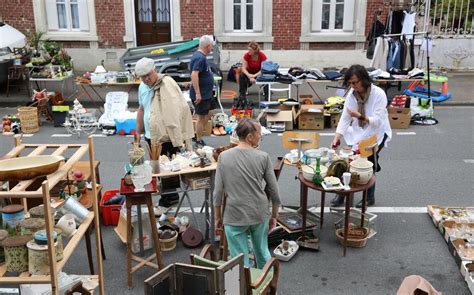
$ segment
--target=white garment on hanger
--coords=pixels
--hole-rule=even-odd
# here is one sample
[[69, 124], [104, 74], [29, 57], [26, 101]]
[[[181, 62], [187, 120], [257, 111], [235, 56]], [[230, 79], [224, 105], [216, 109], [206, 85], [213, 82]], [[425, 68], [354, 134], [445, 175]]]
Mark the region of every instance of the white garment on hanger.
[[406, 36], [406, 38], [409, 39], [413, 39], [413, 34], [415, 26], [415, 23], [416, 13], [414, 12], [411, 13], [404, 11], [404, 20], [403, 22], [401, 34], [407, 35]]

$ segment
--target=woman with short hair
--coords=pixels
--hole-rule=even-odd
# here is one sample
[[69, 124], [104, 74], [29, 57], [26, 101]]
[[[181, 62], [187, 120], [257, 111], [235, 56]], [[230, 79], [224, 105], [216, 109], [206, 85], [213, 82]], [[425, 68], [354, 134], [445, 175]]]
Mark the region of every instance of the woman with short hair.
[[[377, 137], [378, 150], [376, 153], [378, 159], [380, 152], [386, 143], [390, 141], [392, 133], [388, 118], [387, 105], [387, 97], [384, 91], [379, 87], [373, 84], [367, 70], [362, 65], [352, 65], [346, 72], [344, 78], [344, 85], [351, 87], [346, 99], [341, 117], [337, 127], [335, 136], [332, 142], [332, 147], [335, 148], [339, 145], [342, 136], [348, 145], [352, 145], [352, 150], [357, 151], [359, 142], [375, 134]], [[375, 202], [375, 185], [368, 190], [367, 205], [372, 207]], [[339, 206], [343, 204], [344, 200], [343, 196], [338, 195], [330, 202], [334, 206]], [[373, 155], [368, 158], [374, 165], [374, 172], [380, 171], [380, 165], [375, 166]], [[355, 206], [362, 208], [362, 201]]]
[[[271, 257], [268, 247], [268, 232], [275, 228], [280, 204], [279, 190], [270, 156], [266, 153], [257, 149], [261, 136], [261, 127], [255, 120], [246, 118], [240, 121], [235, 129], [240, 141], [237, 147], [222, 152], [219, 156], [215, 180], [214, 195], [215, 221], [217, 230], [224, 227], [230, 255], [235, 257], [242, 253], [244, 254], [244, 264], [250, 267], [249, 258], [248, 236], [250, 237], [258, 268], [263, 268], [265, 264]], [[222, 220], [222, 208], [224, 193], [226, 197], [224, 218]], [[272, 209], [270, 213], [270, 201]]]

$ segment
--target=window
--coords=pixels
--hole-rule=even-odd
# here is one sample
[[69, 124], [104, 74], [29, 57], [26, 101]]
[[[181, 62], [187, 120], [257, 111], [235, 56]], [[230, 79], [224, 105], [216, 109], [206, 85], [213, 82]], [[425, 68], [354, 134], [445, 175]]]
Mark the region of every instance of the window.
[[354, 16], [355, 0], [313, 0], [312, 3], [311, 30], [313, 32], [340, 32], [345, 31], [343, 32], [353, 31], [354, 27]]
[[262, 32], [263, 0], [225, 0], [224, 8], [225, 10], [225, 32]]
[[361, 43], [365, 42], [365, 22], [367, 11], [367, 0], [301, 0], [302, 5], [301, 18], [301, 34], [300, 41], [302, 44], [302, 48], [308, 48], [310, 42], [350, 42]]
[[233, 31], [253, 31], [253, 22], [254, 24], [253, 15], [253, 10], [254, 6], [253, 4], [253, 0], [233, 0]]
[[46, 9], [47, 19], [48, 31], [66, 31], [64, 32], [73, 31], [89, 31], [89, 24], [87, 3], [86, 0], [55, 0], [55, 2], [47, 1]]
[[46, 33], [45, 37], [51, 40], [66, 41], [98, 41], [96, 30], [94, 1], [88, 0], [38, 0], [33, 2], [33, 7], [36, 29]]
[[273, 41], [272, 30], [272, 0], [214, 0], [214, 34], [220, 42], [248, 42], [254, 40], [265, 43], [267, 50]]

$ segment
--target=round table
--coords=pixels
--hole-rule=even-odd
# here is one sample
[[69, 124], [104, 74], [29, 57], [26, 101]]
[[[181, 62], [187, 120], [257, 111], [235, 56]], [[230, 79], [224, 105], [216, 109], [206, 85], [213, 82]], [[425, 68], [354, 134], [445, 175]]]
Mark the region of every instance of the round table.
[[346, 254], [347, 239], [349, 223], [350, 209], [353, 199], [354, 193], [361, 192], [363, 193], [362, 211], [361, 218], [361, 226], [364, 226], [364, 214], [366, 210], [366, 206], [368, 190], [371, 187], [375, 184], [375, 176], [372, 176], [367, 184], [358, 184], [351, 186], [350, 190], [325, 190], [323, 187], [305, 179], [302, 173], [299, 173], [298, 178], [300, 181], [300, 206], [302, 210], [302, 218], [303, 224], [302, 239], [305, 240], [306, 228], [307, 206], [308, 192], [308, 188], [321, 192], [321, 203], [320, 224], [321, 230], [323, 226], [323, 220], [325, 200], [325, 193], [336, 193], [344, 196], [345, 200], [344, 232], [343, 255], [344, 257]]

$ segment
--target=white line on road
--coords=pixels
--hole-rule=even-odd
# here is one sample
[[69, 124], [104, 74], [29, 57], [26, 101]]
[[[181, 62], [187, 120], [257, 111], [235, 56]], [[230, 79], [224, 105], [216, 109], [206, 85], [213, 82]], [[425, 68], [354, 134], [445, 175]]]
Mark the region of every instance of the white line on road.
[[103, 134], [92, 134], [91, 137], [107, 137], [107, 135]]
[[[427, 207], [370, 207], [369, 206], [368, 211], [372, 213], [427, 213]], [[308, 209], [308, 210], [314, 213], [319, 213], [320, 211], [320, 207], [312, 207]], [[179, 212], [190, 211], [190, 207], [181, 207]], [[195, 212], [200, 212], [201, 208], [202, 207], [195, 207], [193, 208]], [[325, 213], [330, 213], [330, 209], [329, 206], [325, 208]], [[175, 212], [176, 207], [172, 207], [169, 212]], [[342, 208], [344, 207], [340, 207], [338, 208]]]
[[26, 137], [31, 137], [35, 134], [24, 134], [21, 136]]
[[132, 137], [133, 139], [134, 135], [126, 135], [126, 137]]
[[70, 137], [73, 135], [71, 134], [52, 134], [51, 137]]
[[396, 132], [397, 135], [416, 135], [416, 132]]
[[[369, 206], [368, 211], [372, 213], [427, 213], [427, 207], [370, 207]], [[320, 207], [311, 207], [313, 208], [309, 208], [309, 211], [316, 213], [320, 212]], [[325, 207], [325, 213], [331, 212], [329, 207]], [[342, 208], [344, 207], [339, 207]]]
[[320, 136], [335, 136], [335, 133], [320, 133]]
[[474, 159], [463, 159], [464, 162], [468, 164], [474, 164]]

